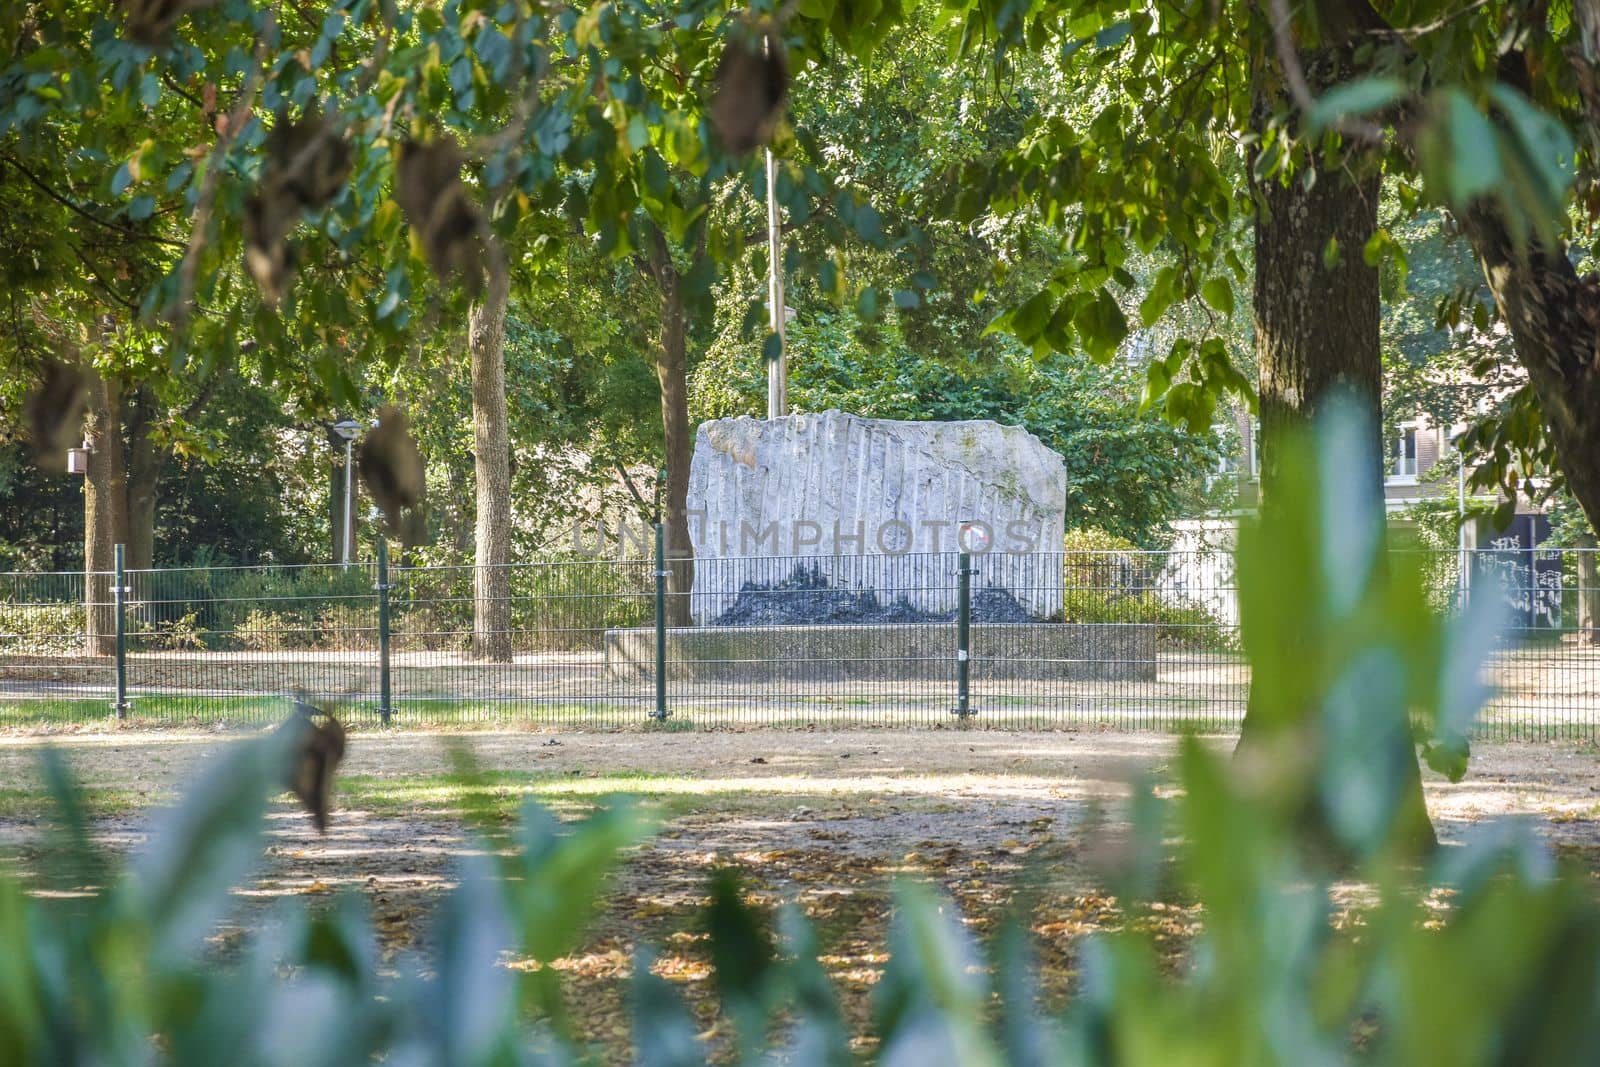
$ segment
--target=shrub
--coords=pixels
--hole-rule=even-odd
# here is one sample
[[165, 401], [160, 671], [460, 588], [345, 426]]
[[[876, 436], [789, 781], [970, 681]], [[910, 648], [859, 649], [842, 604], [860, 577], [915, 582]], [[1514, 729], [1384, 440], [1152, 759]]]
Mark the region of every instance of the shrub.
[[202, 651], [208, 649], [208, 636], [200, 627], [196, 610], [175, 617], [149, 620], [130, 613], [127, 623], [131, 651]]
[[315, 634], [315, 646], [326, 650], [343, 651], [376, 650], [378, 642], [376, 602], [363, 604], [358, 601], [335, 601], [322, 608], [316, 617]]
[[1068, 531], [1064, 538], [1063, 567], [1064, 592], [1062, 621], [1080, 623], [1117, 623], [1155, 626], [1160, 640], [1178, 648], [1237, 649], [1237, 631], [1203, 605], [1185, 600], [1162, 588], [1161, 575], [1167, 564], [1166, 554], [1140, 551], [1131, 541], [1093, 528]]
[[271, 652], [308, 648], [311, 644], [311, 635], [296, 616], [257, 609], [252, 609], [234, 629], [233, 636], [244, 650]]
[[71, 655], [81, 653], [84, 647], [85, 609], [81, 603], [17, 603], [0, 601], [0, 652], [13, 655]]

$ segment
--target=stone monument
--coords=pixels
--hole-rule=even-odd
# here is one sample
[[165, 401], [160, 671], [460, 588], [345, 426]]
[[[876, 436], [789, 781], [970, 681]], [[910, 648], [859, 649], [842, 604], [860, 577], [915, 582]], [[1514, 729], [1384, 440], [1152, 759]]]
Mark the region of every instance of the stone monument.
[[971, 552], [976, 572], [971, 584], [975, 598], [1003, 591], [1012, 600], [1013, 622], [1056, 617], [1062, 608], [1061, 542], [1066, 496], [1064, 460], [1023, 428], [986, 421], [932, 422], [868, 419], [832, 410], [768, 420], [742, 417], [706, 422], [698, 430], [688, 494], [690, 528], [696, 562], [690, 609], [698, 625], [717, 624], [748, 590], [778, 586], [848, 590], [910, 616], [947, 614], [955, 609], [955, 552]]

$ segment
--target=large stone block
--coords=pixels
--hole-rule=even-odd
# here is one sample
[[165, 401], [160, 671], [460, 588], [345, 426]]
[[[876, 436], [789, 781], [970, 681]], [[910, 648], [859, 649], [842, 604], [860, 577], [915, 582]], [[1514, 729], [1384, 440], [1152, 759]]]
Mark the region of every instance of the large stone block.
[[881, 607], [944, 615], [955, 608], [955, 553], [964, 547], [975, 555], [974, 592], [1004, 589], [1031, 618], [1052, 618], [1062, 607], [1060, 552], [1066, 497], [1064, 460], [1025, 429], [987, 421], [925, 422], [867, 419], [836, 411], [766, 420], [743, 417], [706, 422], [698, 430], [689, 487], [690, 528], [697, 562], [691, 609], [697, 624], [717, 623], [744, 593], [780, 585], [849, 590], [873, 598]]

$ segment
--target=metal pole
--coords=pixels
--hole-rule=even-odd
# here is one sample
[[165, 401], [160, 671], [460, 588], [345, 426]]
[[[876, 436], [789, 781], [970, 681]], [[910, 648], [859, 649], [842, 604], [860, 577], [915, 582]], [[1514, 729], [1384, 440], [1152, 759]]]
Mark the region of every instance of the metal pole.
[[389, 726], [392, 714], [391, 644], [390, 625], [390, 594], [389, 565], [386, 538], [380, 533], [377, 539], [377, 572], [379, 660], [380, 702], [378, 709], [382, 725]]
[[665, 721], [670, 713], [667, 703], [666, 602], [668, 572], [665, 561], [664, 526], [657, 521], [655, 529], [655, 707], [650, 716], [657, 721]]
[[352, 482], [353, 464], [353, 438], [346, 437], [345, 486], [343, 563], [347, 567], [351, 564], [353, 553], [353, 486]]
[[956, 659], [958, 694], [956, 714], [963, 722], [971, 715], [970, 692], [970, 624], [971, 606], [970, 581], [972, 573], [971, 555], [962, 551], [959, 555], [957, 622], [957, 644]]
[[126, 637], [125, 614], [127, 592], [125, 562], [125, 544], [119, 543], [114, 546], [114, 580], [115, 676], [116, 692], [115, 713], [118, 720], [125, 720], [128, 712], [126, 665]]
[[768, 404], [767, 417], [771, 420], [786, 415], [788, 410], [787, 395], [785, 305], [781, 255], [781, 233], [776, 200], [777, 170], [774, 156], [769, 147], [766, 153], [766, 163], [769, 269], [769, 320], [771, 333], [776, 335], [779, 343], [777, 357], [767, 363]]

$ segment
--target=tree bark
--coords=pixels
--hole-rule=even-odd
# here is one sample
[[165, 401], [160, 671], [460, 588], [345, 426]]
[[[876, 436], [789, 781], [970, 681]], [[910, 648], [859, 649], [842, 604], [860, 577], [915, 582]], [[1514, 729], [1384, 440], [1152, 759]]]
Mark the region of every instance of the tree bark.
[[128, 498], [121, 421], [121, 391], [117, 384], [96, 376], [92, 379], [85, 421], [85, 436], [90, 446], [85, 484], [86, 655], [106, 657], [115, 653], [115, 618], [113, 600], [114, 545], [129, 541]]
[[155, 401], [143, 388], [135, 392], [125, 430], [127, 441], [127, 487], [128, 535], [125, 564], [129, 570], [149, 570], [153, 565], [154, 525], [159, 478], [171, 452], [155, 447], [151, 434], [151, 423], [155, 415]]
[[1577, 640], [1580, 645], [1600, 646], [1600, 561], [1596, 557], [1597, 538], [1585, 535], [1577, 544], [1577, 578], [1578, 582], [1577, 599]]
[[345, 443], [343, 438], [329, 426], [324, 427], [332, 458], [328, 470], [328, 513], [330, 536], [330, 560], [337, 563], [343, 559], [345, 502]]
[[502, 260], [493, 266], [484, 300], [470, 310], [468, 338], [471, 366], [476, 495], [473, 652], [477, 658], [501, 662], [512, 660], [510, 581], [510, 483], [508, 415], [505, 388], [504, 344], [509, 284], [507, 267]]
[[[1381, 517], [1383, 492], [1381, 432], [1382, 382], [1379, 275], [1364, 259], [1364, 246], [1376, 231], [1381, 177], [1374, 162], [1353, 154], [1334, 167], [1324, 167], [1314, 150], [1286, 183], [1271, 176], [1257, 191], [1255, 234], [1254, 334], [1259, 375], [1262, 497], [1260, 507], [1263, 525], [1270, 527], [1289, 472], [1283, 469], [1286, 438], [1306, 431], [1330, 397], [1345, 391], [1364, 409], [1373, 434], [1371, 455], [1350, 456], [1348, 461], [1370, 464], [1370, 469], [1347, 481], [1367, 497], [1349, 504]], [[1436, 842], [1424, 802], [1414, 745], [1409, 747], [1403, 764], [1408, 768], [1396, 834], [1420, 848]], [[1320, 92], [1347, 77], [1347, 50], [1333, 43], [1302, 56], [1303, 69], [1314, 91]], [[1241, 751], [1262, 743], [1263, 723], [1275, 717], [1263, 714], [1253, 687], [1238, 746]], [[1263, 118], [1281, 98], [1281, 83], [1262, 72], [1257, 73], [1256, 112]], [[1310, 834], [1324, 842], [1332, 842], [1314, 792], [1305, 816]], [[1281, 638], [1291, 644], [1300, 638], [1288, 633]]]
[[694, 548], [688, 521], [687, 498], [694, 439], [687, 406], [687, 315], [680, 278], [664, 235], [656, 230], [648, 251], [648, 267], [661, 292], [661, 329], [656, 368], [660, 392], [667, 471], [662, 517], [669, 573], [667, 608], [668, 625], [679, 627], [691, 626], [690, 597], [694, 576]]
[[1594, 278], [1580, 278], [1562, 247], [1551, 251], [1533, 240], [1519, 247], [1498, 213], [1486, 204], [1463, 213], [1462, 228], [1477, 255], [1486, 280], [1513, 340], [1517, 359], [1527, 372], [1562, 470], [1572, 494], [1594, 528], [1600, 529], [1600, 285]]

